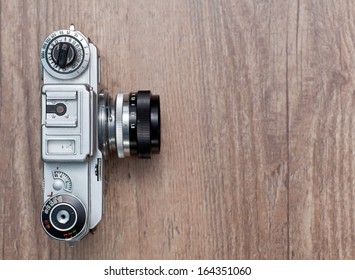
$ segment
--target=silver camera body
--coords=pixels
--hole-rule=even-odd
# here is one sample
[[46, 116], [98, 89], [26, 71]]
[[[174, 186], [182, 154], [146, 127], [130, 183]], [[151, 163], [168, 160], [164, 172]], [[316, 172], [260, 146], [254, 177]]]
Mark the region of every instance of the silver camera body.
[[57, 240], [77, 241], [83, 238], [91, 229], [95, 228], [103, 217], [104, 159], [110, 152], [116, 152], [118, 157], [122, 158], [133, 155], [144, 158], [149, 158], [151, 153], [158, 153], [160, 149], [160, 107], [159, 96], [153, 95], [148, 91], [143, 91], [127, 94], [117, 94], [114, 103], [106, 91], [100, 89], [100, 59], [98, 51], [95, 45], [72, 25], [68, 30], [55, 31], [47, 37], [41, 47], [40, 54], [43, 84], [41, 91], [42, 127], [42, 157], [44, 164], [43, 195], [43, 205], [41, 213], [42, 227], [48, 235]]

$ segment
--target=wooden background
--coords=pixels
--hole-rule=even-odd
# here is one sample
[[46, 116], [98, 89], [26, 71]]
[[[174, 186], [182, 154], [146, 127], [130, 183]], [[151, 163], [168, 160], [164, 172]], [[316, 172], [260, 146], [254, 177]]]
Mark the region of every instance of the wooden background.
[[[83, 1], [66, 0], [58, 1], [13, 1], [1, 0], [0, 71], [0, 259], [355, 259], [355, 163], [354, 159], [355, 127], [355, 5], [352, 0], [332, 1], [284, 0], [264, 1], [201, 1], [197, 0], [155, 1]], [[111, 93], [150, 89], [161, 97], [162, 132], [162, 153], [150, 160], [110, 158], [105, 173], [107, 180], [106, 213], [94, 235], [89, 235], [73, 249], [46, 236], [40, 225], [42, 165], [40, 151], [40, 105], [39, 48], [44, 38], [54, 30], [68, 28], [71, 22], [91, 39], [101, 51], [103, 83]]]

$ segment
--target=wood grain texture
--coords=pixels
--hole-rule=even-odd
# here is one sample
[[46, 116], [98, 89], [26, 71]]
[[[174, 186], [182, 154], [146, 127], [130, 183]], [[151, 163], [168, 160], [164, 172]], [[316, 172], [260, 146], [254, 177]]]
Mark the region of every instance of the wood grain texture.
[[290, 258], [335, 259], [354, 259], [355, 242], [354, 237], [355, 214], [354, 201], [355, 196], [354, 177], [354, 140], [355, 94], [354, 88], [355, 44], [355, 10], [353, 1], [330, 2], [325, 5], [320, 1], [304, 1], [298, 4], [297, 14], [293, 14], [293, 23], [289, 25], [294, 32], [290, 33], [292, 44], [288, 43], [289, 59], [289, 95], [290, 179], [289, 192], [290, 202], [289, 206], [290, 220]]
[[[0, 4], [0, 160], [0, 259], [350, 259], [355, 257], [354, 240], [354, 143], [354, 113], [355, 9], [352, 1], [280, 1], [162, 1], [108, 1], [40, 1], [2, 0]], [[74, 248], [48, 238], [40, 227], [42, 164], [41, 160], [39, 91], [41, 84], [39, 69], [39, 46], [50, 32], [68, 27], [71, 22], [91, 39], [101, 51], [101, 75], [103, 84], [111, 93], [150, 89], [161, 97], [162, 139], [161, 154], [148, 160], [110, 158], [104, 168], [107, 183], [104, 218], [93, 235], [89, 235]]]

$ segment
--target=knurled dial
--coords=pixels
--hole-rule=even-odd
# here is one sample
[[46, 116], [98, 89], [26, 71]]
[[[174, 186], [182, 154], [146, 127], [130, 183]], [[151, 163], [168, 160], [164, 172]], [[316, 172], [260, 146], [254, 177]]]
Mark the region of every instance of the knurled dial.
[[62, 30], [54, 32], [46, 38], [41, 48], [41, 62], [45, 70], [54, 77], [61, 79], [72, 79], [80, 75], [88, 67], [90, 56], [90, 52], [88, 40], [83, 34], [75, 30], [73, 26], [71, 26], [70, 30]]
[[76, 54], [74, 47], [71, 43], [65, 42], [60, 42], [54, 46], [51, 53], [51, 57], [55, 64], [61, 68], [62, 69], [63, 69], [70, 66], [71, 65], [75, 62]]

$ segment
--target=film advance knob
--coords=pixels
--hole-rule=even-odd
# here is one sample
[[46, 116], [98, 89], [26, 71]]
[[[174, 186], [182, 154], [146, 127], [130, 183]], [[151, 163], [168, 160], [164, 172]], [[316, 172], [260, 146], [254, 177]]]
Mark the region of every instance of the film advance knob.
[[64, 68], [68, 66], [74, 62], [75, 60], [75, 50], [72, 44], [65, 42], [61, 42], [54, 46], [54, 47], [52, 51], [52, 58], [53, 60], [59, 67]]

